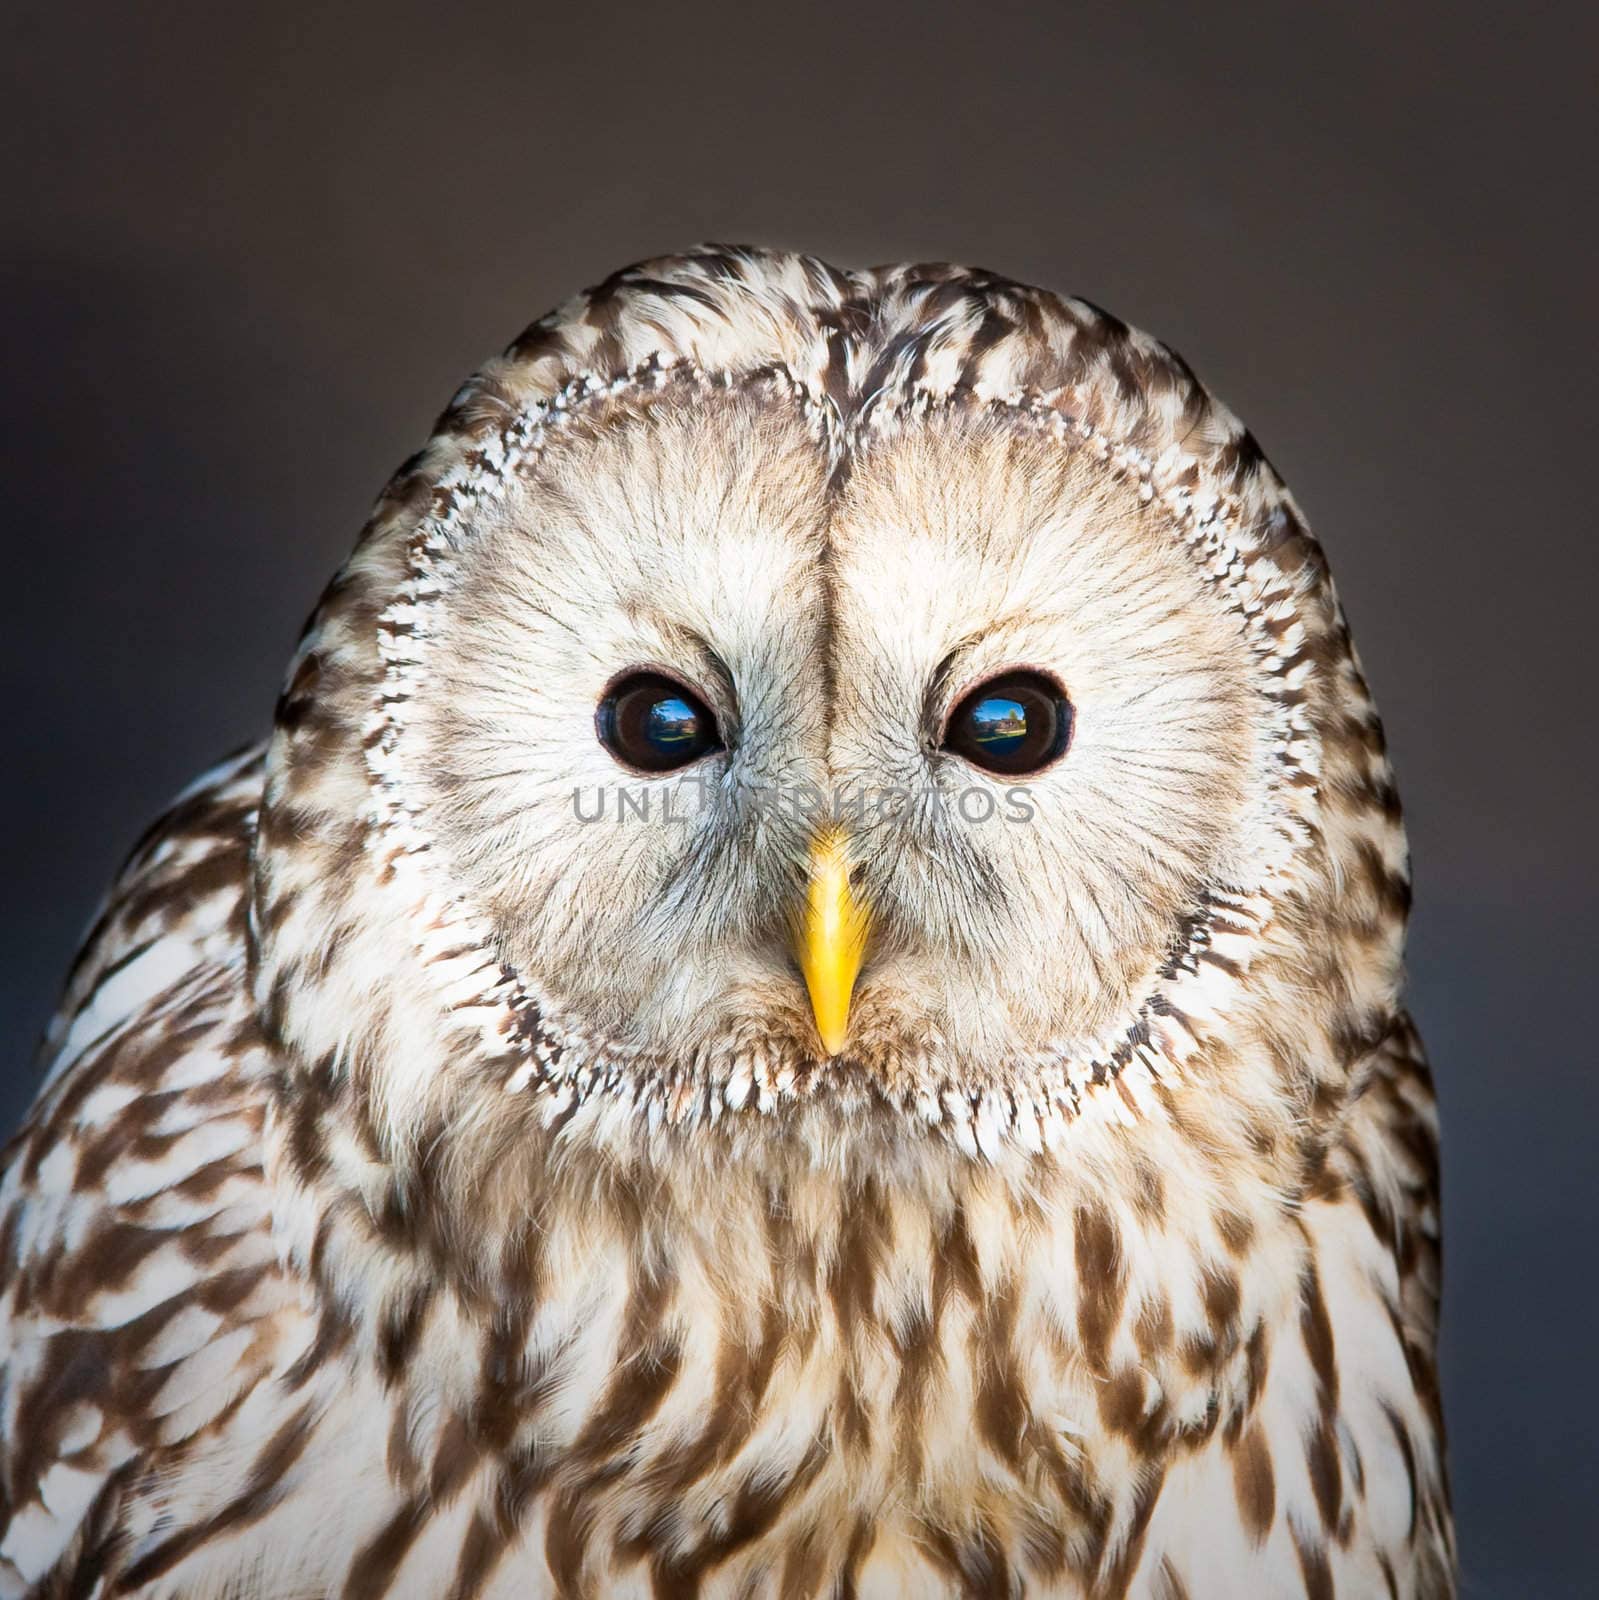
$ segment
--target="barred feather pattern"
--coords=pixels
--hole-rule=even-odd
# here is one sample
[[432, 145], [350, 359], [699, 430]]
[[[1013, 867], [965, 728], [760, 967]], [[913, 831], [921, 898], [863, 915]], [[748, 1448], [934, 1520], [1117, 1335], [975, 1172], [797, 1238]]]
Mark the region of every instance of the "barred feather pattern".
[[[822, 1596], [1449, 1596], [1454, 1564], [1434, 1357], [1438, 1284], [1437, 1144], [1431, 1078], [1398, 992], [1408, 889], [1400, 818], [1381, 733], [1318, 548], [1252, 440], [1162, 347], [1086, 306], [955, 267], [845, 273], [810, 258], [711, 248], [630, 269], [541, 322], [459, 394], [427, 450], [401, 471], [308, 628], [270, 742], [203, 779], [134, 853], [74, 972], [48, 1042], [49, 1078], [7, 1161], [0, 1207], [0, 1595], [229, 1597]], [[836, 459], [935, 406], [1005, 408], [1095, 461], [1208, 568], [1247, 621], [1278, 732], [1268, 779], [1273, 824], [1255, 882], [1217, 885], [1129, 1032], [1014, 1065], [1001, 1089], [926, 1069], [902, 1090], [844, 1063], [826, 1076], [781, 1058], [645, 1061], [591, 1035], [498, 950], [476, 911], [436, 870], [405, 775], [407, 677], [424, 669], [428, 602], [475, 502], [569, 412], [650, 405], [679, 386], [739, 388], [799, 409]]]

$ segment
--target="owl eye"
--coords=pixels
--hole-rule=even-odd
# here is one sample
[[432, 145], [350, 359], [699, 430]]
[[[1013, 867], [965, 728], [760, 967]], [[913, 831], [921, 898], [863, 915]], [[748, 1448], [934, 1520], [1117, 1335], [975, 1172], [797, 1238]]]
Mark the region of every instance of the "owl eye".
[[722, 746], [715, 717], [697, 696], [674, 680], [656, 672], [642, 671], [625, 675], [610, 688], [596, 710], [596, 732], [601, 743], [622, 763], [645, 772], [664, 772], [685, 766]]
[[945, 725], [942, 746], [981, 768], [1004, 776], [1034, 773], [1063, 755], [1070, 741], [1073, 723], [1073, 708], [1059, 684], [1047, 675], [1032, 671], [1010, 671], [980, 684], [958, 703]]

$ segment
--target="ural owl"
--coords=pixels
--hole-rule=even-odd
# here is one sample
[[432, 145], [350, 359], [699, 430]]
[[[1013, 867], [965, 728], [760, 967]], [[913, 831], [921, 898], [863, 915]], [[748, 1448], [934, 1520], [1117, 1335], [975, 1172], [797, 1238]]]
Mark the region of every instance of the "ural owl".
[[1453, 1558], [1434, 1360], [1438, 1254], [1435, 1118], [1428, 1068], [1400, 1001], [1408, 865], [1383, 737], [1318, 545], [1253, 440], [1167, 349], [1085, 304], [949, 265], [844, 271], [809, 257], [710, 247], [624, 270], [541, 321], [458, 392], [431, 440], [393, 479], [292, 660], [270, 740], [203, 777], [137, 847], [86, 944], [48, 1038], [49, 1075], [4, 1174], [0, 1320], [0, 1594], [230, 1600], [864, 1596], [1437, 1597], [1452, 1593]]

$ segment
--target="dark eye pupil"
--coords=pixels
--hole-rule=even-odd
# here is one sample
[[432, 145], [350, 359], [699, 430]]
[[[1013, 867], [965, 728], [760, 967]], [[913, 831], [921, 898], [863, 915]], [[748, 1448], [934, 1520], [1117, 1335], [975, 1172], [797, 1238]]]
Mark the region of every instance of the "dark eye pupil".
[[620, 680], [602, 700], [595, 716], [599, 740], [620, 760], [633, 767], [652, 772], [668, 771], [688, 764], [721, 745], [715, 719], [702, 702], [679, 684], [658, 673], [640, 672]]
[[1072, 707], [1057, 683], [1041, 673], [1017, 672], [993, 679], [974, 690], [962, 700], [948, 720], [944, 746], [982, 769], [1005, 775], [1032, 773], [1055, 760], [1065, 751], [1072, 732]]

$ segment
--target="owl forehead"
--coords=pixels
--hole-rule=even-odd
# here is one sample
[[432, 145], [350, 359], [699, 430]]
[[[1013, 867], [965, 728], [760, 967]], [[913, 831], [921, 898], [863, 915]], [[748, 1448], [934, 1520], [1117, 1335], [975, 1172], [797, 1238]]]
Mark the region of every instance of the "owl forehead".
[[897, 675], [920, 685], [937, 669], [972, 672], [1004, 655], [1052, 666], [1064, 648], [1082, 659], [1099, 634], [1099, 650], [1136, 655], [1135, 633], [1166, 625], [1165, 649], [1183, 648], [1168, 625], [1177, 616], [1214, 646], [1217, 610], [1174, 530], [1130, 486], [1050, 433], [1029, 411], [961, 395], [938, 407], [880, 404], [870, 427], [843, 434], [802, 390], [762, 375], [737, 384], [679, 372], [671, 384], [612, 387], [569, 415], [486, 502], [452, 585], [481, 605], [478, 588], [581, 629], [599, 670], [642, 655], [696, 674], [709, 654], [755, 688], [762, 669], [792, 674], [800, 657], [858, 671], [866, 686]]
[[1296, 602], [1329, 606], [1319, 551], [1253, 439], [1165, 346], [1088, 305], [976, 270], [942, 264], [847, 271], [799, 254], [713, 246], [628, 267], [541, 320], [458, 391], [428, 448], [404, 468], [368, 534], [375, 541], [402, 535], [419, 496], [453, 508], [487, 462], [492, 475], [535, 434], [548, 434], [611, 395], [681, 386], [685, 376], [710, 387], [769, 386], [790, 396], [825, 450], [836, 456], [915, 412], [967, 399], [1028, 419], [1074, 445], [1213, 548], [1224, 545], [1244, 558], [1263, 593], [1288, 576]]

